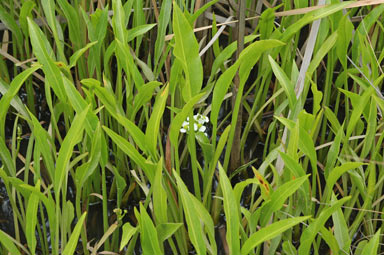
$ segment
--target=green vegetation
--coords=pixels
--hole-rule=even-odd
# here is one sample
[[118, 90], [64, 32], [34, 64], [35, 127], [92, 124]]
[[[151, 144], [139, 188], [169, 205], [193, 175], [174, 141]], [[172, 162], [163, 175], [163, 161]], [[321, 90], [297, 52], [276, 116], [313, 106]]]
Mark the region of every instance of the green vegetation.
[[[9, 213], [8, 218], [0, 219], [0, 254], [88, 254], [288, 254], [361, 254], [376, 255], [382, 251], [382, 218], [384, 178], [383, 124], [384, 98], [381, 93], [384, 75], [381, 67], [384, 57], [384, 5], [374, 5], [377, 1], [341, 2], [337, 0], [319, 1], [258, 0], [214, 1], [150, 0], [3, 0], [0, 4], [0, 193], [1, 208]], [[312, 8], [325, 2], [326, 7]], [[215, 26], [226, 21], [227, 26]]]

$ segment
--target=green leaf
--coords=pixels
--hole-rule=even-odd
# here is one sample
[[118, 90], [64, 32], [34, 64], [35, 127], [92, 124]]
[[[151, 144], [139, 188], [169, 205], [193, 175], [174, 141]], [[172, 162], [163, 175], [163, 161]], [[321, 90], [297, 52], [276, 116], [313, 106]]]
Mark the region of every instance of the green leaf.
[[333, 4], [330, 4], [326, 6], [316, 10], [310, 12], [306, 14], [299, 20], [291, 25], [285, 30], [280, 39], [280, 40], [284, 42], [288, 42], [294, 34], [295, 34], [304, 26], [314, 21], [315, 20], [323, 18], [328, 16], [343, 9], [351, 3], [351, 1], [345, 1], [345, 2]]
[[61, 27], [58, 23], [56, 19], [55, 12], [55, 2], [52, 0], [46, 0], [42, 6], [42, 7], [44, 11], [44, 15], [48, 24], [54, 39], [57, 48], [56, 51], [57, 52], [59, 61], [64, 62], [66, 65], [67, 61], [64, 52], [64, 42], [63, 33], [61, 29]]
[[270, 240], [277, 236], [281, 234], [288, 229], [289, 229], [298, 224], [310, 218], [310, 216], [302, 216], [304, 217], [299, 217], [286, 219], [273, 223], [261, 229], [255, 233], [250, 236], [243, 245], [241, 249], [241, 253], [242, 255], [246, 255], [250, 253], [254, 248], [265, 241]]
[[229, 180], [223, 168], [219, 162], [219, 169], [220, 183], [221, 189], [223, 193], [223, 202], [224, 210], [226, 221], [226, 238], [230, 254], [240, 254], [240, 221], [241, 223], [240, 216], [240, 211], [239, 204], [235, 202], [237, 202]]
[[13, 238], [12, 238], [6, 233], [2, 230], [0, 230], [0, 241], [3, 246], [9, 251], [9, 254], [16, 255], [21, 255], [21, 254], [13, 242]]
[[82, 138], [84, 128], [84, 124], [89, 107], [84, 110], [75, 116], [75, 117], [60, 148], [56, 164], [56, 167], [54, 175], [54, 185], [55, 195], [58, 196], [60, 195], [59, 191], [63, 183], [64, 178], [68, 171], [67, 166], [72, 155], [73, 147], [78, 143], [79, 143]]
[[134, 227], [128, 222], [122, 226], [122, 236], [120, 244], [120, 251], [126, 246], [132, 237], [137, 231], [139, 229], [136, 227]]
[[182, 65], [184, 71], [186, 84], [183, 92], [183, 96], [185, 101], [189, 101], [193, 97], [199, 93], [201, 89], [203, 80], [203, 69], [200, 57], [199, 56], [199, 46], [195, 37], [191, 26], [176, 3], [174, 1], [173, 18], [173, 27], [175, 35], [175, 44], [174, 53], [175, 57], [179, 60]]
[[210, 7], [219, 1], [220, 0], [211, 0], [213, 1], [209, 1], [204, 5], [196, 11], [193, 14], [190, 18], [189, 20], [190, 24], [193, 24], [201, 14], [202, 14]]
[[303, 176], [285, 183], [279, 187], [273, 192], [269, 201], [268, 201], [264, 204], [263, 205], [261, 209], [260, 224], [261, 226], [265, 226], [271, 218], [272, 214], [280, 209], [288, 198], [299, 189], [308, 178], [308, 174], [307, 176]]
[[138, 89], [138, 93], [135, 95], [134, 100], [134, 107], [132, 111], [131, 119], [133, 120], [134, 119], [136, 114], [142, 106], [146, 103], [152, 98], [155, 88], [160, 87], [158, 86], [162, 84], [161, 83], [156, 81], [152, 81], [147, 83]]
[[73, 255], [78, 244], [79, 240], [80, 233], [82, 229], [84, 226], [84, 221], [86, 218], [87, 212], [84, 212], [78, 221], [74, 229], [66, 246], [65, 247], [63, 252], [62, 255]]
[[[63, 76], [63, 81], [65, 90], [69, 100], [75, 111], [78, 113], [82, 112], [84, 109], [88, 107], [88, 105], [87, 101], [83, 98], [75, 87], [73, 83], [67, 78]], [[96, 115], [93, 111], [89, 111], [86, 118], [85, 123], [85, 129], [90, 138], [91, 137], [92, 137], [94, 133], [99, 121], [97, 116]]]
[[206, 255], [206, 245], [203, 236], [202, 227], [200, 223], [200, 219], [196, 210], [198, 209], [194, 205], [192, 199], [193, 195], [189, 192], [182, 180], [174, 170], [173, 174], [176, 180], [179, 195], [181, 199], [183, 206], [184, 213], [188, 228], [188, 234], [191, 241], [198, 255]]
[[212, 100], [212, 107], [211, 111], [210, 120], [213, 126], [217, 128], [217, 125], [218, 117], [222, 102], [223, 102], [224, 98], [228, 91], [229, 86], [232, 84], [232, 81], [235, 76], [237, 71], [240, 64], [239, 60], [236, 63], [229, 68], [221, 75], [220, 76], [216, 83], [213, 91]]
[[16, 96], [20, 89], [23, 84], [28, 78], [31, 75], [36, 71], [41, 68], [41, 65], [37, 64], [27, 69], [21, 73], [16, 76], [12, 81], [8, 90], [3, 96], [0, 100], [0, 136], [4, 138], [4, 128], [6, 116], [9, 107], [11, 103], [13, 98]]
[[76, 51], [70, 58], [70, 63], [68, 67], [71, 68], [75, 66], [78, 60], [87, 50], [99, 42], [96, 41], [88, 43], [85, 47], [84, 47]]
[[[16, 165], [15, 165], [9, 150], [7, 146], [3, 137], [3, 136], [0, 135], [0, 157], [2, 161], [2, 164], [4, 164], [5, 172], [6, 172], [8, 176], [16, 177]], [[1, 167], [0, 169], [1, 171]]]
[[284, 89], [288, 98], [290, 109], [294, 109], [294, 107], [296, 103], [296, 97], [294, 89], [294, 86], [284, 71], [274, 60], [270, 55], [269, 57], [269, 61], [272, 67], [274, 73], [279, 82]]
[[326, 186], [324, 190], [324, 200], [325, 198], [327, 202], [331, 196], [331, 193], [333, 189], [333, 186], [336, 182], [346, 171], [357, 168], [363, 165], [364, 165], [364, 163], [358, 162], [347, 162], [339, 166], [334, 168], [330, 171], [327, 179], [326, 180]]
[[305, 255], [309, 254], [312, 242], [313, 242], [316, 236], [324, 225], [330, 216], [348, 200], [351, 198], [349, 197], [345, 197], [340, 200], [336, 201], [331, 207], [325, 209], [320, 213], [319, 217], [314, 220], [303, 232], [300, 238], [300, 246], [298, 250], [298, 254], [301, 255]]
[[163, 0], [162, 3], [160, 11], [158, 28], [157, 31], [157, 36], [155, 44], [154, 63], [157, 65], [159, 62], [161, 55], [163, 52], [163, 50], [165, 42], [164, 40], [166, 32], [167, 26], [168, 26], [171, 15], [172, 5], [172, 1], [170, 0]]
[[[16, 94], [12, 99], [10, 103], [11, 106], [20, 114], [26, 119], [28, 120], [29, 119], [29, 115], [24, 104], [22, 102], [19, 96]], [[0, 79], [0, 92], [3, 96], [4, 95], [6, 94], [10, 87], [9, 85]]]
[[61, 75], [60, 69], [55, 65], [53, 57], [55, 57], [51, 53], [52, 50], [45, 36], [38, 26], [29, 18], [28, 19], [29, 32], [34, 54], [38, 60], [43, 66], [43, 70], [46, 76], [47, 81], [54, 91], [60, 100], [64, 102], [66, 101], [64, 88], [63, 81]]
[[[348, 251], [350, 247], [351, 243], [351, 239], [349, 235], [345, 233], [348, 233], [348, 228], [345, 217], [340, 207], [332, 214], [332, 218], [334, 225], [334, 235], [337, 241], [338, 245], [341, 250]], [[332, 202], [337, 201], [336, 198], [334, 194], [332, 194]]]
[[110, 129], [104, 126], [103, 127], [104, 130], [116, 145], [126, 154], [138, 165], [141, 167], [149, 180], [152, 184], [155, 174], [155, 170], [153, 166], [147, 163], [145, 158], [141, 156], [141, 155], [132, 144], [131, 144], [125, 139]]
[[380, 229], [379, 229], [372, 238], [365, 246], [362, 252], [362, 254], [367, 255], [374, 255], [378, 254], [378, 250], [380, 238]]
[[5, 24], [8, 29], [12, 31], [12, 37], [15, 39], [16, 43], [17, 46], [20, 51], [23, 52], [23, 35], [19, 25], [18, 25], [13, 17], [13, 14], [5, 10], [1, 4], [0, 7], [0, 18], [1, 22]]
[[124, 10], [122, 6], [121, 0], [113, 0], [112, 3], [112, 7], [114, 15], [113, 14], [112, 21], [112, 25], [114, 33], [116, 39], [122, 43], [124, 46], [127, 43], [126, 38], [125, 18], [125, 15]]
[[157, 231], [152, 221], [143, 205], [140, 202], [140, 222], [139, 220], [140, 228], [141, 246], [143, 250], [143, 254], [153, 255], [154, 254], [164, 254], [161, 250], [159, 242], [158, 237]]
[[157, 24], [147, 24], [143, 25], [140, 25], [131, 29], [127, 31], [127, 43], [136, 38], [136, 37], [144, 34], [153, 28]]
[[204, 191], [203, 200], [205, 204], [208, 200], [208, 196], [211, 194], [211, 190], [213, 179], [213, 177], [215, 172], [216, 166], [219, 161], [221, 154], [223, 151], [228, 138], [229, 133], [231, 129], [231, 125], [228, 125], [222, 134], [217, 145], [212, 162], [211, 161], [209, 171], [205, 171], [204, 174]]
[[21, 29], [25, 36], [26, 37], [28, 37], [29, 36], [28, 29], [27, 17], [32, 17], [32, 15], [31, 14], [33, 9], [36, 5], [32, 0], [28, 0], [23, 3], [20, 11], [20, 15], [19, 20]]
[[179, 228], [183, 226], [183, 224], [181, 223], [161, 223], [163, 224], [159, 224], [156, 228], [158, 235], [159, 240], [161, 243], [163, 242], [172, 236]]
[[[36, 194], [32, 194], [29, 196], [26, 214], [29, 216], [26, 219], [26, 237], [28, 245], [32, 255], [34, 255], [36, 251], [36, 244], [37, 244], [35, 232], [37, 221], [38, 223], [37, 216], [38, 216], [37, 211], [39, 203], [39, 199]], [[39, 188], [39, 184], [35, 185]]]
[[166, 103], [168, 97], [169, 85], [167, 85], [163, 90], [159, 92], [156, 98], [152, 113], [147, 125], [145, 136], [146, 140], [145, 140], [148, 147], [153, 157], [156, 157], [157, 153], [157, 150], [156, 150], [158, 138], [160, 127], [160, 123], [163, 116], [164, 111]]
[[163, 171], [162, 173], [163, 165], [163, 158], [161, 157], [157, 165], [153, 188], [156, 192], [153, 192], [153, 205], [156, 222], [158, 224], [164, 223], [168, 222], [167, 218], [167, 211], [168, 207], [167, 200], [167, 195], [165, 190], [163, 186]]

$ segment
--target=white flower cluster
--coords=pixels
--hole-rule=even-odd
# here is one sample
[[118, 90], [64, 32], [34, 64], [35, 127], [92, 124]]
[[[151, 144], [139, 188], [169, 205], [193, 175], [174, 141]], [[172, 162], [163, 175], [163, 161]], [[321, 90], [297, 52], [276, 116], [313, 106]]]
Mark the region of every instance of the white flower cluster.
[[[207, 133], [205, 133], [206, 129], [206, 127], [204, 124], [209, 122], [209, 121], [208, 117], [201, 114], [197, 114], [193, 116], [194, 120], [194, 131], [197, 132], [203, 132], [207, 137]], [[187, 120], [182, 123], [182, 126], [180, 130], [181, 133], [185, 133], [189, 131], [189, 117], [187, 117]]]

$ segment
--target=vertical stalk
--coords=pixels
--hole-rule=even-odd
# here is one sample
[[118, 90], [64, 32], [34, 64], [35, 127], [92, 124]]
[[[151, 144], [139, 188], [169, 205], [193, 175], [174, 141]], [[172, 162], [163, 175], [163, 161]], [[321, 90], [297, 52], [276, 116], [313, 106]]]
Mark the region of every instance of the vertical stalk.
[[[235, 171], [240, 165], [240, 152], [241, 150], [240, 145], [241, 135], [242, 113], [242, 108], [240, 103], [239, 113], [236, 121], [235, 131], [233, 145], [231, 152], [230, 167], [230, 172]], [[239, 21], [237, 25], [236, 38], [237, 36], [237, 46], [236, 59], [238, 59], [241, 52], [244, 48], [245, 23], [245, 19], [246, 1], [244, 0], [239, 0], [237, 7], [237, 18]], [[235, 77], [234, 84], [232, 91], [233, 95], [232, 96], [232, 111], [234, 108], [235, 104], [240, 84], [240, 79], [238, 71]]]

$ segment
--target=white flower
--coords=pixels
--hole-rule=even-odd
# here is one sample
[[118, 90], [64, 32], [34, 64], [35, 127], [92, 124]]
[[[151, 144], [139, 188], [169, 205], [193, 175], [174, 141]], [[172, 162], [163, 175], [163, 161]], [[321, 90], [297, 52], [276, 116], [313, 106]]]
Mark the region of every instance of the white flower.
[[181, 133], [186, 133], [189, 129], [189, 122], [188, 121], [184, 121], [182, 124], [182, 128], [180, 130]]
[[198, 122], [198, 123], [203, 125], [204, 123], [208, 123], [209, 121], [208, 117], [201, 114], [197, 114], [195, 115], [194, 116], [194, 120]]
[[[208, 117], [201, 114], [197, 114], [193, 116], [194, 120], [194, 131], [197, 132], [201, 132], [208, 136], [206, 132], [206, 127], [204, 124], [209, 122], [209, 121]], [[189, 117], [187, 117], [186, 121], [183, 122], [180, 131], [182, 133], [187, 133], [189, 130]]]
[[200, 132], [205, 132], [206, 128], [205, 126], [201, 126], [198, 130]]

